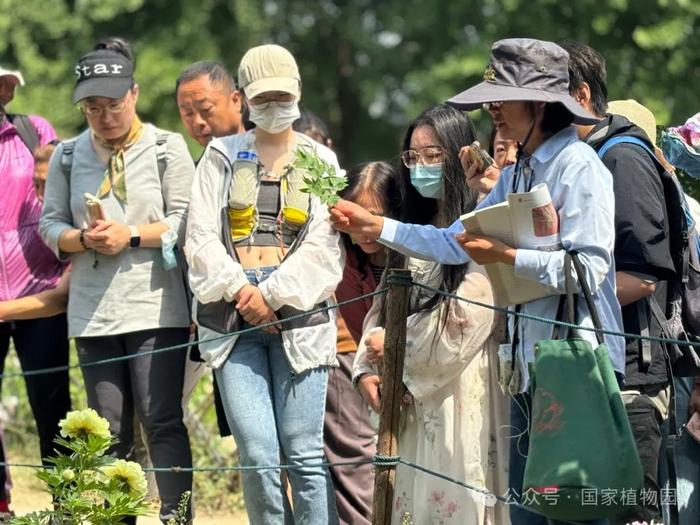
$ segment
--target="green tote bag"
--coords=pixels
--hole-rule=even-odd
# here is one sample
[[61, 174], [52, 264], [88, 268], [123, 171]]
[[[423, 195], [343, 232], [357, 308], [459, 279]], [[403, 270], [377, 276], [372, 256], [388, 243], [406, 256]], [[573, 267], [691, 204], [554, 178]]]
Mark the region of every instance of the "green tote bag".
[[[594, 349], [588, 341], [581, 339], [575, 331], [564, 339], [558, 339], [558, 330], [555, 326], [554, 339], [539, 341], [534, 348], [535, 359], [531, 367], [532, 410], [529, 447], [524, 476], [522, 501], [525, 506], [552, 519], [577, 521], [617, 516], [623, 512], [628, 501], [642, 487], [643, 473], [630, 425], [623, 405], [617, 380], [601, 333], [597, 331], [598, 347]], [[557, 318], [561, 318], [566, 305], [569, 322], [577, 324], [575, 284], [571, 272], [572, 262], [595, 327], [600, 329], [601, 325], [581, 264], [576, 254], [567, 254], [565, 268], [567, 294], [562, 297]]]

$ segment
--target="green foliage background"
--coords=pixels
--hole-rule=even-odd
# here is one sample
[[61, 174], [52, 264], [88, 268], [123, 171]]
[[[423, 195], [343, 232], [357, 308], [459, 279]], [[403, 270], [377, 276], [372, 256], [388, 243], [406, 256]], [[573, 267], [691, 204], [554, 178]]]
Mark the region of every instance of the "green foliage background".
[[198, 59], [217, 59], [236, 72], [238, 61], [248, 47], [265, 42], [277, 42], [291, 49], [300, 64], [303, 82], [302, 104], [329, 121], [344, 166], [367, 159], [395, 158], [402, 127], [420, 111], [480, 81], [492, 42], [503, 37], [525, 36], [554, 40], [574, 40], [589, 43], [603, 54], [608, 62], [610, 99], [635, 98], [654, 111], [660, 125], [678, 124], [700, 109], [700, 92], [694, 84], [700, 76], [699, 0], [529, 0], [198, 0], [0, 0], [0, 65], [21, 68], [28, 83], [10, 108], [14, 111], [32, 111], [50, 118], [62, 136], [71, 136], [83, 126], [81, 114], [70, 104], [74, 63], [100, 36], [123, 35], [133, 42], [137, 55], [137, 78], [142, 88], [139, 106], [142, 117], [163, 127], [182, 131], [173, 99], [174, 80], [183, 67]]

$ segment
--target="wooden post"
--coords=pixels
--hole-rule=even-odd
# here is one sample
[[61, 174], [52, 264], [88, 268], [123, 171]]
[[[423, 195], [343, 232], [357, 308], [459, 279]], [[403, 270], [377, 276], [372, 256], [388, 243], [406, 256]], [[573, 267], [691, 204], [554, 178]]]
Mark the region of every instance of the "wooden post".
[[[406, 336], [406, 322], [408, 314], [409, 293], [412, 281], [410, 270], [390, 269], [387, 278], [388, 291], [386, 299], [387, 308], [381, 391], [381, 409], [377, 448], [377, 454], [388, 456], [399, 455], [397, 438], [400, 412], [400, 403], [403, 392], [403, 373]], [[375, 479], [373, 513], [373, 525], [390, 525], [391, 520], [395, 478], [395, 466], [377, 466], [375, 470]]]

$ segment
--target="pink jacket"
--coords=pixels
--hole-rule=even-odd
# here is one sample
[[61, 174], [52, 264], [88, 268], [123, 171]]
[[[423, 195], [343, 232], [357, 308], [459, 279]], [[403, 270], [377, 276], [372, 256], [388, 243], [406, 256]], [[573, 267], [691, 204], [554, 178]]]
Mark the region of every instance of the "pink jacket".
[[[32, 181], [34, 163], [32, 155], [17, 133], [15, 127], [5, 118], [0, 127], [0, 300], [12, 299], [36, 293], [55, 286], [62, 272], [62, 265], [49, 248], [45, 246], [38, 233], [38, 224], [41, 212], [41, 204], [35, 194]], [[47, 120], [31, 115], [30, 119], [36, 128], [42, 145], [56, 139], [56, 133]]]

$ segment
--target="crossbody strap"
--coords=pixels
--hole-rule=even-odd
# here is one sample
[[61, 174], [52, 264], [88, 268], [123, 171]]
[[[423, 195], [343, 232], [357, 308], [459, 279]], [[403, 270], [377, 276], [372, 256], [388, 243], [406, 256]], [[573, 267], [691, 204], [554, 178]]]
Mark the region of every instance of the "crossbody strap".
[[35, 149], [41, 145], [40, 138], [37, 130], [31, 121], [28, 115], [20, 114], [8, 114], [7, 116], [9, 120], [15, 127], [18, 134], [22, 141], [33, 155]]
[[157, 132], [156, 137], [156, 142], [155, 146], [156, 150], [156, 155], [158, 170], [159, 177], [162, 184], [163, 177], [167, 168], [167, 145], [168, 135], [165, 133]]

